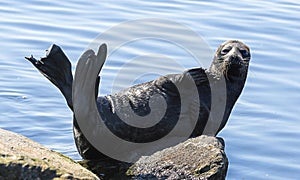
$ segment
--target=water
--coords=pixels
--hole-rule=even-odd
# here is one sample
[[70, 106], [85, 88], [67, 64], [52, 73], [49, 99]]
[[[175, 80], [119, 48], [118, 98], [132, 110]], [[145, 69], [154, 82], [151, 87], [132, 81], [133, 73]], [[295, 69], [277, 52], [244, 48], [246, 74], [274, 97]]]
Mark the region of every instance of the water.
[[[226, 152], [230, 162], [227, 179], [297, 179], [300, 174], [300, 157], [299, 146], [300, 129], [298, 116], [300, 96], [299, 64], [299, 55], [300, 3], [293, 1], [276, 0], [272, 2], [253, 0], [249, 1], [245, 0], [235, 2], [221, 1], [214, 0], [209, 2], [195, 1], [127, 1], [119, 2], [107, 1], [91, 2], [76, 0], [65, 2], [56, 0], [50, 1], [11, 1], [5, 0], [0, 2], [0, 33], [1, 37], [0, 56], [0, 127], [22, 134], [50, 148], [63, 153], [75, 159], [80, 159], [73, 142], [71, 113], [58, 90], [35, 70], [23, 57], [32, 54], [38, 57], [44, 56], [44, 51], [53, 43], [60, 45], [72, 61], [74, 69], [78, 57], [98, 35], [121, 23], [142, 18], [161, 18], [177, 22], [191, 28], [205, 40], [210, 48], [215, 49], [223, 41], [229, 39], [239, 39], [245, 42], [252, 48], [252, 58], [249, 74], [245, 88], [236, 105], [226, 126], [219, 135], [226, 140]], [[104, 66], [101, 94], [110, 93], [111, 86], [107, 84], [118, 70], [122, 62], [141, 51], [145, 52], [156, 53], [168, 52], [178, 59], [184, 58], [183, 53], [172, 52], [172, 47], [157, 40], [129, 47], [110, 59], [108, 64]], [[146, 75], [134, 82], [141, 82], [157, 76], [155, 72], [150, 76]], [[187, 68], [195, 66], [191, 63], [183, 66]], [[148, 47], [155, 47], [162, 49], [156, 51]]]

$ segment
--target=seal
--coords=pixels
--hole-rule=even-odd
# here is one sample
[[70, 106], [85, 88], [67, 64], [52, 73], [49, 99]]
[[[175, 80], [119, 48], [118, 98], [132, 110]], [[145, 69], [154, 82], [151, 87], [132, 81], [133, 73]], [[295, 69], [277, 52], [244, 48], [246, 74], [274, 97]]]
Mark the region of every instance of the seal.
[[[94, 94], [89, 95], [96, 99], [98, 112], [107, 128], [118, 137], [130, 142], [139, 143], [145, 143], [157, 140], [167, 135], [174, 127], [180, 117], [183, 117], [188, 126], [194, 127], [188, 137], [196, 137], [203, 134], [215, 136], [223, 129], [229, 117], [234, 105], [241, 93], [246, 80], [250, 58], [250, 48], [242, 42], [237, 40], [230, 40], [221, 44], [216, 51], [211, 65], [209, 69], [197, 68], [189, 69], [180, 74], [169, 74], [152, 81], [136, 85], [115, 94], [97, 97], [100, 77], [90, 81], [95, 84]], [[70, 109], [74, 112], [73, 123], [73, 129], [75, 142], [79, 153], [84, 159], [112, 159], [99, 151], [88, 141], [81, 129], [76, 119], [78, 117], [78, 111], [74, 110], [73, 100], [77, 98], [72, 96], [81, 96], [73, 89], [78, 88], [73, 81], [70, 62], [60, 47], [56, 45], [53, 45], [47, 50], [46, 57], [37, 60], [32, 56], [26, 58], [48, 79], [60, 90], [65, 98]], [[161, 103], [151, 98], [158, 94], [166, 101], [163, 111], [163, 117], [154, 125], [150, 127], [142, 127], [132, 126], [122, 120], [120, 112], [122, 112], [130, 117], [143, 117], [150, 114], [154, 106], [158, 106]], [[97, 56], [93, 50], [87, 50], [80, 58], [78, 66], [84, 62], [95, 59], [99, 59], [102, 63], [98, 69], [98, 74], [106, 58], [107, 47], [103, 43], [99, 49]], [[197, 117], [195, 125], [189, 125], [188, 121], [194, 117]], [[80, 76], [81, 72], [76, 69], [75, 78], [76, 83], [76, 75]], [[195, 97], [192, 86], [195, 86], [197, 92]], [[76, 101], [77, 108], [80, 108], [80, 101]], [[182, 127], [182, 131], [185, 131], [186, 127]], [[154, 113], [162, 115], [158, 111]], [[84, 80], [80, 81], [84, 84]], [[133, 112], [131, 114], [128, 109]]]

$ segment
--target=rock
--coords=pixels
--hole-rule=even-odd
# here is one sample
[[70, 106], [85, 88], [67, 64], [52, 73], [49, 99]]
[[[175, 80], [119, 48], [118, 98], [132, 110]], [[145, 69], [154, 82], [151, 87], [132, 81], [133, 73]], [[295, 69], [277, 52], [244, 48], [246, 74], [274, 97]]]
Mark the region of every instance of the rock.
[[224, 141], [220, 138], [211, 137], [202, 135], [202, 136], [195, 138], [190, 139], [173, 147], [165, 149], [161, 151], [157, 152], [150, 156], [142, 157], [133, 165], [128, 169], [126, 173], [134, 178], [139, 179], [207, 179], [211, 180], [220, 179], [225, 179], [227, 171], [228, 164], [228, 160], [225, 154], [224, 149]]
[[79, 164], [71, 159], [57, 152], [50, 150], [39, 144], [25, 137], [15, 133], [1, 129], [0, 130], [0, 179], [57, 179], [99, 179], [96, 175], [84, 168]]
[[[99, 179], [99, 177], [105, 179], [207, 179], [211, 180], [218, 179], [225, 179], [228, 165], [228, 161], [224, 151], [224, 143], [222, 139], [203, 135], [199, 137], [190, 139], [173, 147], [168, 148], [157, 152], [152, 155], [142, 157], [134, 164], [99, 161], [81, 161], [80, 164], [67, 157], [57, 152], [50, 150], [35, 142], [25, 137], [12, 132], [0, 129], [0, 179], [90, 179]], [[96, 173], [98, 177], [83, 167], [86, 167]]]
[[157, 152], [152, 155], [141, 157], [135, 164], [119, 163], [113, 163], [101, 161], [82, 161], [79, 163], [105, 179], [203, 179], [216, 180], [225, 179], [228, 165], [228, 160], [224, 151], [224, 143], [223, 139], [203, 135], [199, 137], [190, 139], [173, 147], [168, 148]]

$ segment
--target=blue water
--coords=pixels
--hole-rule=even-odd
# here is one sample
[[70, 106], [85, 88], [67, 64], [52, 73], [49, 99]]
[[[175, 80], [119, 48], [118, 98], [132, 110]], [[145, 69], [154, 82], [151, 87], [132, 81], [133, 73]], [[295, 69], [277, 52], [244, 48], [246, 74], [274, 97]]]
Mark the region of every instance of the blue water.
[[[214, 50], [223, 41], [229, 39], [240, 39], [251, 47], [252, 58], [246, 86], [236, 105], [226, 126], [219, 135], [225, 139], [226, 145], [226, 153], [230, 161], [227, 179], [297, 179], [300, 175], [300, 128], [299, 124], [300, 84], [299, 76], [300, 72], [300, 5], [299, 1], [283, 0], [275, 0], [271, 2], [254, 0], [228, 1], [160, 1], [90, 1], [72, 0], [67, 2], [55, 0], [49, 1], [17, 1], [1, 0], [0, 5], [0, 34], [1, 38], [0, 53], [0, 127], [22, 134], [50, 148], [63, 153], [75, 159], [80, 159], [73, 142], [72, 127], [72, 115], [59, 91], [30, 65], [23, 57], [33, 54], [37, 57], [44, 56], [44, 51], [53, 43], [60, 45], [73, 64], [73, 71], [79, 56], [98, 35], [123, 22], [144, 18], [152, 18], [165, 19], [179, 23], [190, 28], [203, 38], [209, 47]], [[105, 83], [109, 81], [119, 69], [123, 61], [132, 57], [132, 53], [138, 55], [140, 51], [160, 54], [168, 52], [178, 59], [184, 58], [183, 52], [173, 51], [172, 46], [158, 40], [131, 46], [115, 55], [103, 69], [103, 80], [101, 86], [101, 93], [105, 94], [111, 91], [110, 85]], [[152, 76], [145, 75], [134, 83], [150, 79], [158, 74], [154, 72]], [[184, 67], [193, 67], [195, 65], [187, 59]], [[152, 52], [149, 47], [157, 47], [158, 51]]]

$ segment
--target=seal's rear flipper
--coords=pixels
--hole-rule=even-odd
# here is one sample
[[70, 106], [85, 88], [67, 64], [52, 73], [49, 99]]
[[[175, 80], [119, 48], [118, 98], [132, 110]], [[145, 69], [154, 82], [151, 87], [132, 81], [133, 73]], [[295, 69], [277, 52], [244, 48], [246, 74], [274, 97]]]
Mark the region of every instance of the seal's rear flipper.
[[32, 55], [29, 57], [24, 57], [28, 60], [48, 79], [56, 86], [58, 87], [64, 96], [70, 108], [73, 109], [72, 100], [72, 89], [73, 77], [71, 71], [71, 64], [70, 62], [60, 47], [54, 44], [47, 50], [46, 57], [41, 58], [40, 60], [36, 60]]

